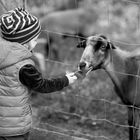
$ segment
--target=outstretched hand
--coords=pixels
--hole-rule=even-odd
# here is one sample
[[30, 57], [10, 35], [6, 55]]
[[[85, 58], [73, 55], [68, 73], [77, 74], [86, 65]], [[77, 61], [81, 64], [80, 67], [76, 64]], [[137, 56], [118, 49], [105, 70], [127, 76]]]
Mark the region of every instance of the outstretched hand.
[[71, 72], [73, 73], [66, 73], [66, 77], [68, 78], [69, 82], [69, 84], [73, 84], [77, 79], [77, 75], [76, 77], [75, 73]]

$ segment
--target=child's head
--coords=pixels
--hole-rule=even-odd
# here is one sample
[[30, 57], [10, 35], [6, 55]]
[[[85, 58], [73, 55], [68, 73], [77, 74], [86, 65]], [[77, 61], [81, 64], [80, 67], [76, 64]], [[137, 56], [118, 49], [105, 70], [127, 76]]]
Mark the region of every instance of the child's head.
[[3, 39], [13, 42], [17, 42], [23, 45], [28, 43], [34, 46], [33, 41], [34, 43], [37, 41], [35, 41], [39, 34], [41, 30], [41, 28], [39, 20], [34, 16], [29, 13], [25, 10], [21, 8], [15, 8], [17, 9], [12, 10], [7, 13], [2, 15], [0, 21], [0, 25], [2, 36]]

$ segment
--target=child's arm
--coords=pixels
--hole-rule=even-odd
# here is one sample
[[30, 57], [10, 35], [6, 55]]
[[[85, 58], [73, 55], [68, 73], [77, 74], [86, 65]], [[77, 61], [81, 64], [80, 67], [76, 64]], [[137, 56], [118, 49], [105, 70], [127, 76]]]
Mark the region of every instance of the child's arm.
[[52, 79], [45, 79], [43, 78], [41, 73], [32, 65], [27, 65], [23, 66], [20, 70], [19, 74], [19, 78], [22, 84], [26, 86], [30, 89], [38, 92], [44, 93], [48, 93], [60, 90], [72, 83], [77, 79], [77, 77], [71, 74], [65, 75], [67, 76], [62, 76], [58, 78]]

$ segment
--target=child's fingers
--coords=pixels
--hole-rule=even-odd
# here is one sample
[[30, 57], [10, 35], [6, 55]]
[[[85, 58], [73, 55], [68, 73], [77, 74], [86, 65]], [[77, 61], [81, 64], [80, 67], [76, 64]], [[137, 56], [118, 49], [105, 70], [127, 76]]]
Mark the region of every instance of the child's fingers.
[[74, 76], [75, 75], [72, 71], [72, 73], [67, 73], [66, 71], [66, 75], [70, 76]]
[[76, 77], [75, 75], [71, 77], [75, 80], [77, 80], [77, 76]]

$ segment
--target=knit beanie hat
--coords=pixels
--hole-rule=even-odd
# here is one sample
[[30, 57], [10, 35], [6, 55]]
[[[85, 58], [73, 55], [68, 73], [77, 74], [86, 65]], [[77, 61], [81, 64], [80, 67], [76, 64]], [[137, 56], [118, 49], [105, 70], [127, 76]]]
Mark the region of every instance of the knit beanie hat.
[[38, 35], [40, 33], [41, 29], [40, 23], [38, 19], [34, 16], [32, 15], [22, 8], [17, 8], [13, 10], [12, 10], [7, 13], [2, 15], [0, 19], [0, 25], [2, 36], [5, 39], [12, 42], [17, 42], [21, 44], [24, 44], [28, 42]]

